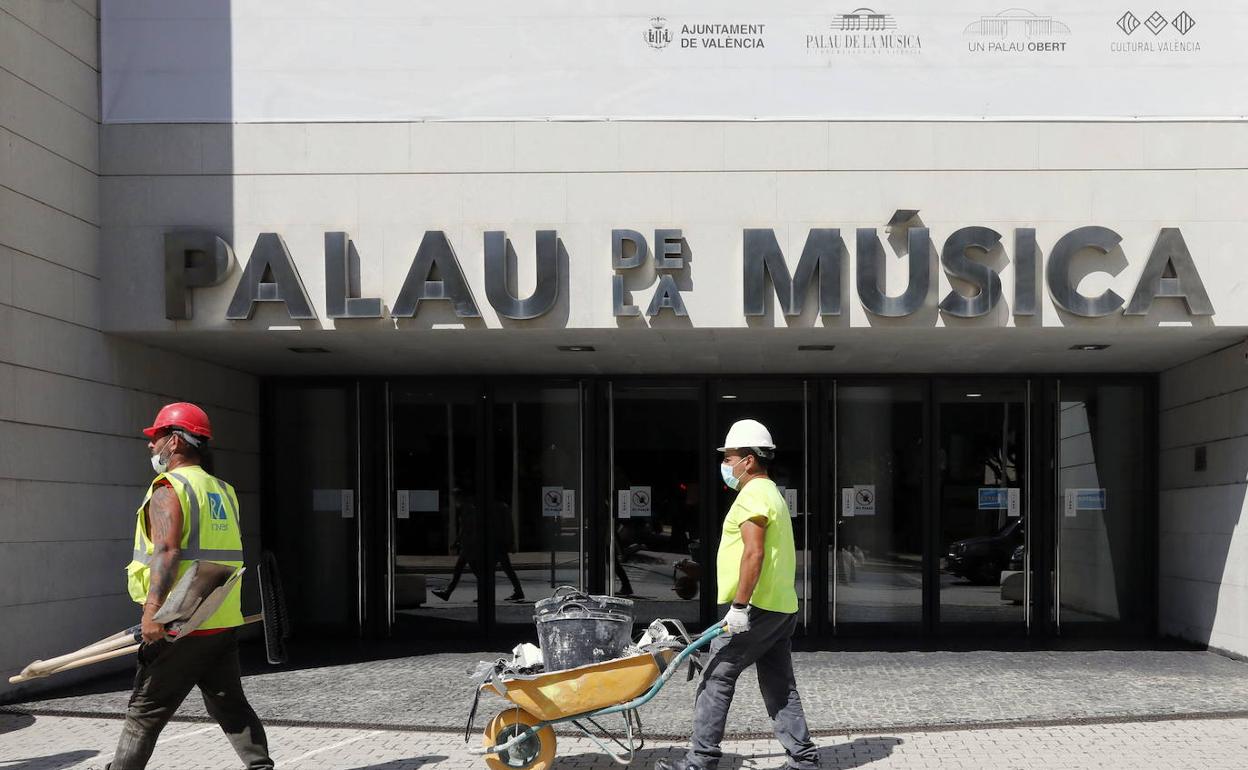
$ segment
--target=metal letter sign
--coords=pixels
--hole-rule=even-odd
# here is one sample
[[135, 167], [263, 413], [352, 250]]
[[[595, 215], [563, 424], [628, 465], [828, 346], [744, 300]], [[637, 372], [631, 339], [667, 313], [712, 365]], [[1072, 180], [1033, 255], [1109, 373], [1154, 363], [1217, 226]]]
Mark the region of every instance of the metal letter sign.
[[164, 269], [166, 318], [172, 320], [187, 320], [193, 317], [192, 295], [189, 289], [216, 285], [223, 281], [234, 261], [233, 250], [225, 241], [213, 233], [201, 230], [179, 230], [166, 233], [164, 237], [165, 263]]
[[984, 227], [966, 227], [955, 231], [946, 240], [941, 253], [941, 260], [948, 275], [973, 283], [979, 290], [975, 296], [967, 297], [954, 290], [950, 291], [940, 303], [941, 309], [957, 317], [970, 318], [987, 315], [999, 302], [1002, 290], [1000, 277], [990, 266], [972, 260], [967, 252], [971, 247], [989, 254], [1000, 245], [1001, 235], [992, 229]]
[[227, 320], [248, 320], [252, 317], [256, 302], [284, 302], [290, 319], [307, 320], [316, 318], [307, 294], [293, 260], [281, 236], [275, 233], [261, 233], [258, 238], [227, 311]]
[[761, 316], [765, 314], [766, 279], [769, 275], [784, 316], [797, 316], [802, 314], [810, 284], [818, 276], [819, 315], [840, 315], [842, 258], [845, 248], [839, 229], [816, 228], [809, 231], [795, 274], [791, 277], [785, 260], [772, 229], [745, 229], [743, 235], [743, 277], [744, 311], [746, 316]]
[[558, 300], [560, 276], [559, 270], [557, 230], [541, 230], [536, 233], [536, 286], [532, 296], [522, 300], [515, 297], [515, 276], [508, 276], [508, 253], [512, 246], [504, 231], [487, 231], [484, 236], [485, 279], [487, 299], [500, 315], [507, 318], [520, 320], [537, 318], [549, 312]]
[[[792, 273], [772, 228], [745, 228], [742, 232], [743, 315], [751, 318], [766, 315], [769, 282], [784, 317], [801, 316], [816, 282], [819, 316], [840, 316], [847, 249], [839, 228], [811, 228]], [[856, 229], [856, 288], [862, 307], [875, 316], [902, 318], [925, 308], [932, 283], [933, 250], [929, 228], [918, 225], [917, 210], [898, 210], [889, 222], [890, 245], [885, 248], [875, 227]], [[559, 301], [568, 264], [556, 229], [536, 231], [536, 285], [529, 298], [517, 298], [514, 250], [504, 230], [484, 232], [484, 281], [487, 298], [500, 318], [527, 320], [547, 315]], [[296, 266], [281, 236], [263, 232], [257, 239], [227, 310], [227, 320], [250, 320], [257, 302], [283, 302], [291, 319], [316, 319]], [[229, 274], [234, 255], [229, 244], [209, 231], [190, 229], [165, 233], [165, 316], [173, 321], [192, 318], [192, 289], [218, 284]], [[1182, 299], [1190, 316], [1211, 316], [1215, 311], [1180, 229], [1162, 227], [1123, 315], [1147, 315], [1156, 298]], [[939, 309], [957, 318], [988, 316], [1002, 300], [1002, 276], [973, 251], [994, 254], [1003, 247], [1002, 234], [986, 226], [967, 226], [950, 233], [939, 253], [941, 265], [950, 277], [971, 283], [978, 291], [968, 297], [955, 288], [940, 300]], [[480, 318], [479, 308], [445, 232], [426, 231], [390, 313], [394, 318], [413, 317], [424, 299], [447, 301], [460, 318]], [[1096, 258], [1116, 253], [1122, 237], [1106, 227], [1086, 226], [1069, 231], [1054, 244], [1042, 271], [1054, 304], [1067, 313], [1092, 318], [1113, 314], [1127, 303], [1110, 288], [1095, 296], [1081, 295], [1070, 271], [1090, 272], [1073, 262], [1086, 250]], [[347, 232], [325, 232], [325, 305], [330, 318], [382, 318], [386, 312], [382, 299], [360, 295], [360, 258]], [[644, 314], [656, 318], [666, 309], [682, 319], [688, 315], [681, 288], [688, 279], [691, 251], [680, 229], [655, 229], [653, 269], [637, 276], [656, 288]], [[615, 318], [643, 315], [629, 294], [625, 271], [643, 269], [652, 253], [646, 237], [634, 229], [611, 230], [612, 311]], [[1014, 229], [1014, 317], [1038, 314], [1041, 260], [1034, 227]], [[904, 227], [908, 284], [900, 296], [887, 295], [887, 255], [899, 250]], [[1122, 259], [1109, 269], [1121, 272]]]
[[1109, 315], [1123, 305], [1123, 299], [1110, 289], [1095, 297], [1088, 297], [1079, 293], [1070, 281], [1070, 264], [1075, 254], [1082, 249], [1090, 248], [1105, 254], [1112, 252], [1122, 240], [1114, 230], [1096, 226], [1086, 226], [1071, 231], [1061, 238], [1052, 249], [1046, 271], [1050, 295], [1058, 306], [1074, 314], [1086, 317], [1099, 317]]
[[1183, 299], [1190, 315], [1205, 316], [1214, 314], [1214, 310], [1183, 238], [1178, 228], [1162, 228], [1124, 315], [1147, 315], [1155, 297]]
[[[419, 302], [426, 300], [445, 300], [451, 302], [455, 313], [458, 317], [478, 318], [480, 314], [450, 243], [443, 231], [426, 231], [391, 313], [395, 317], [413, 317], [418, 310]], [[436, 268], [439, 279], [431, 279]]]
[[673, 311], [677, 317], [687, 317], [688, 315], [680, 290], [673, 276], [669, 274], [660, 274], [658, 284], [647, 312], [648, 316], [652, 317], [656, 316], [665, 308]]
[[[612, 268], [617, 271], [637, 268], [643, 264], [648, 253], [648, 245], [645, 237], [636, 231], [625, 229], [613, 229], [611, 245], [612, 253]], [[617, 317], [640, 317], [640, 309], [634, 304], [628, 302], [624, 276], [616, 272], [612, 277], [613, 303], [613, 315]], [[629, 256], [625, 252], [625, 242], [633, 244], [633, 253]]]
[[[648, 244], [644, 236], [634, 230], [622, 229], [613, 229], [612, 234], [612, 267], [616, 270], [639, 268], [643, 263], [648, 253]], [[624, 243], [632, 243], [634, 248], [632, 255], [625, 255]]]
[[908, 255], [909, 277], [906, 291], [900, 297], [890, 297], [885, 294], [884, 285], [885, 268], [883, 263], [884, 253], [875, 228], [858, 228], [856, 233], [857, 247], [857, 286], [860, 300], [866, 310], [876, 315], [886, 317], [903, 317], [915, 312], [922, 307], [929, 290], [931, 259], [931, 246], [929, 230], [925, 227], [909, 227], [908, 232]]
[[681, 229], [659, 229], [654, 232], [656, 249], [655, 256], [656, 268], [660, 270], [681, 270], [684, 266], [684, 242]]
[[1037, 310], [1036, 271], [1037, 250], [1035, 232], [1035, 228], [1016, 228], [1015, 234], [1014, 274], [1015, 284], [1015, 296], [1013, 312], [1014, 316], [1034, 316]]
[[325, 286], [327, 315], [331, 318], [353, 318], [358, 319], [382, 317], [383, 306], [380, 298], [360, 298], [360, 258], [346, 232], [328, 232], [324, 234], [325, 252]]

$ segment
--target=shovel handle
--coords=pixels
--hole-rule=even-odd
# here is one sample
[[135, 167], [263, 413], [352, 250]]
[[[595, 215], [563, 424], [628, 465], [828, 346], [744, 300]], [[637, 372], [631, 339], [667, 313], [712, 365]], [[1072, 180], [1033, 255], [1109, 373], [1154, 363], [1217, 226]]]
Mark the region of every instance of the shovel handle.
[[[136, 626], [106, 639], [71, 653], [45, 661], [35, 661], [18, 674], [9, 678], [9, 683], [16, 684], [135, 653], [141, 645], [136, 643], [134, 637], [140, 627]], [[263, 613], [244, 617], [244, 625], [263, 621]]]
[[114, 636], [75, 651], [46, 660], [36, 660], [23, 669], [20, 675], [26, 679], [38, 678], [52, 673], [78, 661], [132, 645], [141, 640], [138, 636], [138, 625]]
[[140, 644], [132, 644], [125, 647], [104, 652], [78, 659], [51, 670], [42, 673], [30, 672], [23, 672], [8, 679], [10, 684], [15, 684], [74, 669], [111, 659], [135, 653], [139, 648]]

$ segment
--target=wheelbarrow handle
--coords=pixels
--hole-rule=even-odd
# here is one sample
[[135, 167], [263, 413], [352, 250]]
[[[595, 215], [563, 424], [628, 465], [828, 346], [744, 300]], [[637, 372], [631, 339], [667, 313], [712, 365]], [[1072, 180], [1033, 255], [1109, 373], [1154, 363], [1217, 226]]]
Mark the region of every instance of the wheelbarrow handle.
[[685, 649], [680, 652], [673, 661], [673, 667], [677, 666], [689, 657], [707, 645], [716, 638], [728, 632], [725, 621], [721, 621], [707, 629], [696, 639], [686, 645]]
[[726, 632], [726, 624], [721, 621], [707, 629], [695, 640], [678, 653], [648, 691], [629, 702], [606, 708], [593, 713], [595, 717], [608, 715], [620, 712], [638, 709], [653, 699], [686, 660], [700, 649], [706, 646], [713, 640]]

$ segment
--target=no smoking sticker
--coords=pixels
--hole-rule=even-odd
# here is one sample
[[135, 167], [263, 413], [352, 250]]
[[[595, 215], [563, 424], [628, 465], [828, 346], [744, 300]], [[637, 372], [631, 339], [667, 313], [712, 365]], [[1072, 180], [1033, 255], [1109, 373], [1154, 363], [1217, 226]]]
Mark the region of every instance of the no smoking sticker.
[[650, 517], [652, 514], [652, 506], [651, 487], [647, 486], [634, 486], [629, 488], [630, 509], [632, 517]]

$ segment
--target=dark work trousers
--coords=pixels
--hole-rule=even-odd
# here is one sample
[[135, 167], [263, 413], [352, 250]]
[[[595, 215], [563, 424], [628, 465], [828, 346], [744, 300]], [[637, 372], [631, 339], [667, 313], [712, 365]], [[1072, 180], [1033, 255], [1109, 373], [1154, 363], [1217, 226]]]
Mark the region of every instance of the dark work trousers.
[[187, 637], [174, 643], [165, 641], [142, 645], [138, 653], [138, 669], [116, 753], [108, 770], [141, 770], [146, 767], [160, 733], [194, 686], [199, 686], [208, 713], [221, 727], [248, 770], [266, 769], [275, 767], [269, 756], [264, 728], [245, 697], [241, 680], [237, 643], [234, 630], [212, 635]]
[[[774, 734], [786, 752], [788, 766], [800, 770], [811, 770], [818, 767], [817, 749], [811, 739], [797, 687], [793, 668], [791, 639], [796, 627], [797, 614], [778, 613], [751, 607], [749, 611], [750, 629], [743, 633], [719, 636], [711, 642], [711, 657], [706, 666], [696, 697], [692, 745], [686, 759], [687, 765], [702, 770], [716, 770], [722, 755], [720, 747], [737, 680], [747, 667], [755, 665], [762, 698], [773, 724]], [[721, 614], [728, 610], [724, 605]]]

